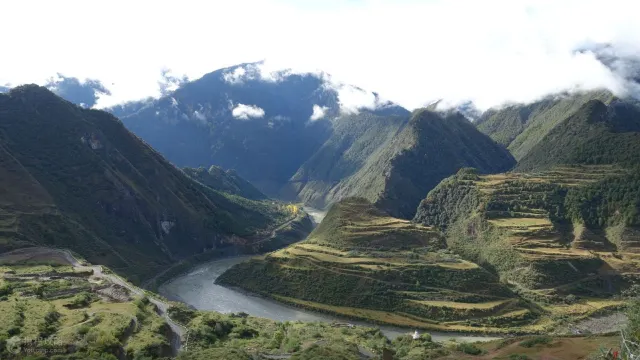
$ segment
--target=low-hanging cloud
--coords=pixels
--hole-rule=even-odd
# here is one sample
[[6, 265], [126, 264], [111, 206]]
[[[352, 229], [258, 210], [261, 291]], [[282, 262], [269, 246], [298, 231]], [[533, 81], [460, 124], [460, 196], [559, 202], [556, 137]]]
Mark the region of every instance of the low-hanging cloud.
[[58, 73], [56, 77], [49, 79], [45, 85], [50, 90], [65, 99], [78, 105], [89, 108], [93, 107], [101, 96], [106, 95], [111, 95], [111, 92], [104, 86], [100, 80], [94, 79], [87, 79], [81, 80], [74, 77], [67, 77], [59, 73]]
[[[623, 75], [624, 69], [605, 65], [594, 51], [575, 51], [587, 44], [607, 44], [617, 52], [640, 53], [640, 2], [625, 0], [509, 0], [393, 1], [363, 0], [352, 2], [296, 2], [288, 0], [239, 0], [231, 2], [207, 2], [186, 0], [177, 5], [162, 1], [154, 7], [143, 1], [99, 0], [88, 2], [55, 2], [35, 0], [8, 2], [0, 15], [0, 20], [6, 28], [21, 28], [20, 36], [3, 38], [3, 51], [12, 55], [0, 57], [0, 84], [46, 83], [46, 79], [57, 72], [84, 78], [98, 79], [109, 86], [113, 96], [101, 96], [96, 106], [107, 106], [124, 101], [160, 95], [157, 83], [161, 69], [166, 67], [193, 80], [218, 68], [264, 59], [272, 69], [291, 69], [292, 73], [326, 71], [337, 81], [380, 93], [385, 98], [411, 109], [439, 99], [452, 104], [472, 101], [480, 110], [507, 102], [528, 102], [554, 92], [582, 90], [604, 87], [620, 93], [628, 93], [631, 82]], [[250, 27], [237, 27], [235, 16], [222, 16], [214, 22], [209, 21], [211, 14], [241, 14]], [[56, 25], [43, 32], [37, 28], [23, 28], [23, 22], [46, 23], [57, 18]], [[247, 75], [231, 74], [230, 81]], [[77, 28], [92, 28], [90, 32], [78, 32]]]
[[237, 104], [232, 111], [232, 116], [237, 119], [242, 120], [248, 120], [252, 118], [261, 118], [265, 116], [265, 111], [261, 108], [257, 106], [253, 105]]
[[318, 104], [314, 104], [312, 110], [312, 114], [309, 119], [310, 121], [314, 121], [319, 120], [325, 117], [326, 116], [326, 112], [328, 109], [328, 107], [322, 106], [316, 105]]
[[180, 76], [174, 75], [170, 69], [165, 68], [161, 70], [160, 80], [158, 81], [158, 85], [160, 93], [160, 96], [170, 95], [169, 94], [174, 91], [184, 83], [188, 82], [188, 77], [185, 75]]

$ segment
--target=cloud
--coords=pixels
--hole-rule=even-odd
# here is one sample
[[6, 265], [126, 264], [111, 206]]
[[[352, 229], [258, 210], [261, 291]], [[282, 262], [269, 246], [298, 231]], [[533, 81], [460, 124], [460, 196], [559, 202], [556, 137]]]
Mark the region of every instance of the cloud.
[[167, 95], [174, 91], [184, 83], [188, 82], [188, 78], [186, 75], [178, 76], [174, 75], [170, 69], [164, 68], [161, 72], [160, 79], [158, 82], [159, 91], [161, 96]]
[[237, 119], [244, 120], [248, 120], [251, 118], [261, 118], [265, 116], [265, 111], [261, 108], [257, 106], [253, 105], [239, 104], [233, 108], [232, 113], [233, 117]]
[[49, 79], [45, 85], [50, 90], [65, 99], [78, 105], [89, 108], [94, 106], [102, 95], [111, 95], [111, 92], [104, 86], [100, 80], [92, 79], [87, 79], [81, 80], [74, 77], [67, 77], [59, 73], [58, 73], [56, 77]]
[[311, 121], [315, 121], [324, 118], [329, 107], [321, 106], [314, 104], [313, 107], [313, 112], [309, 120]]
[[[385, 98], [411, 109], [441, 98], [453, 103], [472, 101], [480, 109], [508, 102], [535, 100], [551, 92], [605, 87], [620, 93], [627, 91], [629, 83], [622, 68], [603, 65], [594, 52], [575, 52], [586, 44], [609, 44], [617, 52], [640, 54], [640, 2], [627, 0], [476, 0], [426, 1], [404, 0], [392, 1], [368, 0], [348, 1], [241, 0], [222, 2], [183, 1], [178, 5], [167, 0], [151, 1], [100, 0], [85, 2], [74, 0], [59, 2], [35, 0], [7, 2], [0, 14], [0, 22], [7, 28], [21, 28], [20, 36], [3, 38], [3, 54], [11, 54], [0, 58], [0, 84], [44, 83], [57, 72], [83, 78], [97, 79], [108, 85], [112, 95], [99, 97], [96, 107], [107, 106], [124, 101], [160, 95], [158, 85], [162, 68], [172, 69], [174, 74], [195, 79], [216, 69], [263, 59], [271, 71], [290, 68], [293, 73], [326, 71], [335, 81], [378, 92]], [[24, 28], [26, 19], [33, 23], [56, 23], [44, 32], [36, 27]], [[237, 17], [222, 14], [241, 14], [250, 27], [237, 27]], [[221, 15], [211, 22], [211, 14]]]
[[206, 123], [207, 118], [206, 117], [203, 113], [196, 110], [193, 114], [196, 119], [204, 123]]
[[245, 77], [247, 73], [247, 72], [245, 68], [246, 67], [240, 66], [231, 71], [227, 72], [223, 74], [223, 78], [227, 83], [234, 84], [239, 84], [243, 83], [246, 78]]

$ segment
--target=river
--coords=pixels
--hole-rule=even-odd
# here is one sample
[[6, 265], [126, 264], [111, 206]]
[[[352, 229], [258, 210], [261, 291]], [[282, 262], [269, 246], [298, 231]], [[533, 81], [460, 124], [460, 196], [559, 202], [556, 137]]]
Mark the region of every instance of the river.
[[[339, 321], [365, 326], [379, 327], [386, 336], [392, 339], [400, 335], [410, 333], [412, 329], [389, 326], [379, 326], [361, 321], [349, 320], [334, 316], [297, 308], [280, 303], [272, 300], [221, 286], [214, 283], [218, 276], [235, 264], [247, 260], [251, 256], [244, 256], [213, 261], [197, 267], [187, 274], [174, 279], [160, 286], [159, 293], [170, 300], [180, 301], [190, 305], [200, 310], [210, 310], [225, 313], [244, 312], [253, 316], [267, 318], [278, 321], [303, 321], [307, 322], [318, 321], [328, 322]], [[430, 332], [434, 340], [441, 341], [454, 338], [458, 341], [477, 341], [498, 339], [494, 337], [485, 337], [463, 334]]]
[[[293, 307], [265, 298], [228, 288], [215, 284], [215, 280], [227, 269], [236, 264], [251, 258], [250, 255], [212, 261], [197, 267], [187, 274], [173, 279], [159, 287], [159, 293], [168, 299], [183, 302], [190, 305], [199, 310], [210, 310], [225, 313], [231, 313], [244, 312], [253, 316], [267, 318], [278, 321], [303, 321], [307, 322], [318, 321], [329, 322], [338, 321], [372, 327], [379, 327], [384, 334], [391, 339], [403, 334], [413, 333], [412, 329], [389, 326], [381, 326], [361, 321], [349, 320], [335, 316]], [[429, 332], [434, 340], [441, 341], [454, 338], [458, 341], [477, 341], [498, 339], [494, 337], [484, 337], [465, 334]], [[321, 222], [326, 212], [306, 207], [305, 208], [316, 224]]]

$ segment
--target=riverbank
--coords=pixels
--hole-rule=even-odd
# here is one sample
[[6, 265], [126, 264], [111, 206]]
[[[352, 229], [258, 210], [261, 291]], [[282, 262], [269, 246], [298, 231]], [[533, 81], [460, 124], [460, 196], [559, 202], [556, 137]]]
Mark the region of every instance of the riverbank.
[[[189, 273], [176, 278], [159, 287], [159, 293], [167, 299], [182, 302], [196, 309], [214, 311], [227, 314], [243, 312], [253, 316], [279, 321], [325, 322], [326, 323], [339, 322], [368, 327], [380, 328], [383, 334], [391, 339], [413, 332], [415, 328], [407, 328], [375, 324], [371, 322], [354, 320], [332, 314], [323, 313], [289, 305], [251, 293], [221, 286], [214, 283], [216, 278], [233, 265], [249, 259], [253, 256], [242, 256], [234, 258], [218, 260], [203, 264], [195, 268]], [[485, 336], [462, 333], [435, 332], [430, 332], [434, 341], [444, 341], [452, 339], [461, 342], [486, 341], [498, 339], [500, 337]]]
[[177, 263], [142, 284], [142, 288], [146, 289], [150, 291], [157, 292], [159, 286], [164, 283], [174, 278], [187, 273], [194, 268], [201, 264], [214, 260], [245, 255], [259, 255], [285, 247], [291, 244], [304, 239], [313, 229], [316, 224], [315, 221], [319, 218], [321, 211], [310, 208], [306, 208], [314, 212], [314, 216], [306, 212], [301, 212], [294, 217], [281, 224], [272, 230], [269, 235], [246, 244], [236, 244], [209, 250], [202, 253], [193, 255], [181, 260]]

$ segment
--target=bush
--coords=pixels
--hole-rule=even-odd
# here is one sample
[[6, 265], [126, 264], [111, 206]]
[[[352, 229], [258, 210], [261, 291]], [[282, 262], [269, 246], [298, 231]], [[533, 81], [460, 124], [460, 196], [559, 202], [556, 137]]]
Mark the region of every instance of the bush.
[[522, 354], [512, 354], [510, 355], [509, 356], [509, 360], [528, 360], [531, 358], [526, 355]]
[[483, 351], [475, 345], [470, 343], [461, 343], [457, 345], [456, 350], [457, 350], [469, 355], [478, 355], [482, 354]]
[[539, 336], [524, 340], [519, 345], [523, 347], [530, 348], [537, 345], [548, 344], [552, 342], [553, 338], [549, 336], [543, 335], [545, 336]]
[[78, 334], [83, 336], [87, 334], [90, 330], [91, 328], [90, 326], [85, 324], [86, 325], [81, 325], [78, 330]]
[[13, 292], [13, 288], [11, 284], [5, 284], [1, 286], [0, 287], [0, 297], [4, 297], [9, 295]]
[[56, 311], [53, 307], [45, 316], [44, 320], [39, 323], [38, 326], [39, 336], [45, 338], [46, 338], [53, 334], [57, 331], [59, 325], [59, 321], [61, 314]]
[[64, 305], [64, 306], [68, 308], [73, 309], [83, 308], [89, 306], [93, 300], [93, 299], [90, 293], [86, 292], [82, 292], [74, 297], [68, 304]]

